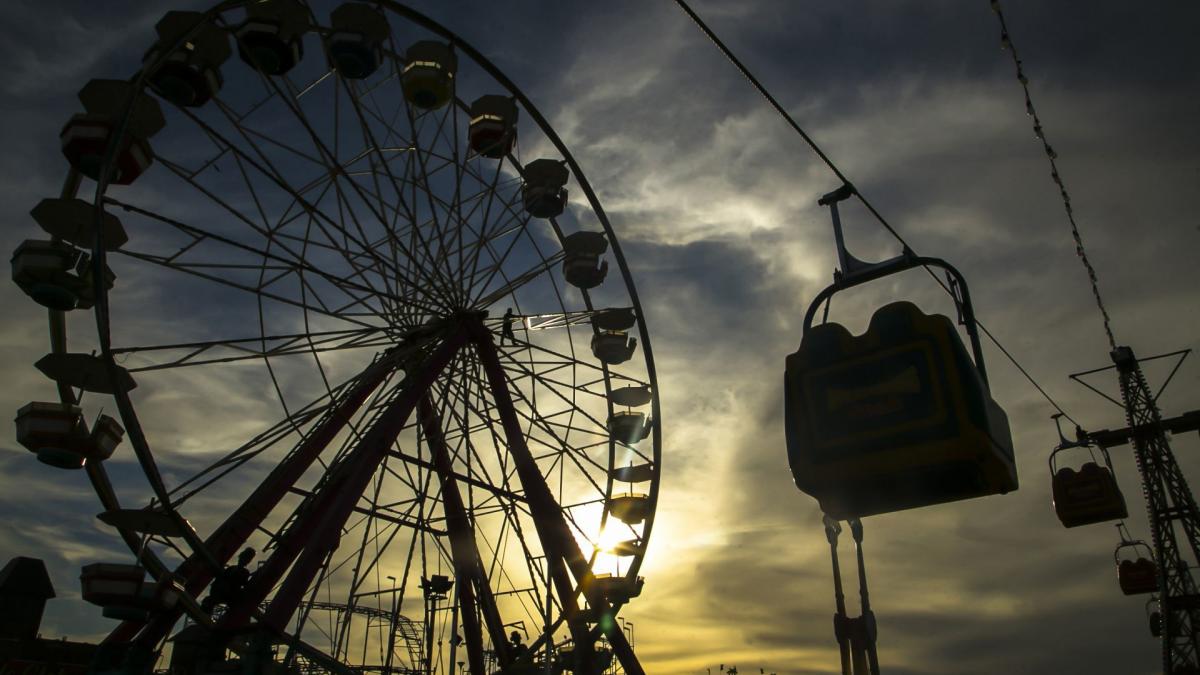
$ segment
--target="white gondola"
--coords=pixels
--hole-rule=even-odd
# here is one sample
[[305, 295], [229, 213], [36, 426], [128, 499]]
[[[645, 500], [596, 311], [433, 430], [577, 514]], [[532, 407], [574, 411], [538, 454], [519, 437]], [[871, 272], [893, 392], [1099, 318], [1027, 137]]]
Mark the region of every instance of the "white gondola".
[[165, 119], [157, 102], [148, 96], [138, 95], [132, 84], [128, 81], [95, 79], [88, 82], [78, 94], [86, 113], [74, 115], [60, 132], [61, 150], [74, 169], [90, 179], [98, 180], [109, 141], [131, 97], [136, 96], [121, 143], [117, 149], [108, 179], [113, 184], [128, 185], [148, 169], [154, 156], [147, 140], [165, 126]]
[[640, 595], [645, 581], [642, 577], [631, 578], [606, 574], [596, 574], [592, 581], [592, 588], [602, 594], [611, 603], [626, 603], [631, 599]]
[[114, 419], [106, 415], [101, 415], [90, 432], [78, 406], [47, 402], [31, 402], [20, 409], [16, 418], [17, 442], [37, 455], [38, 460], [50, 466], [67, 469], [80, 469], [90, 462], [102, 461], [110, 458], [123, 437], [125, 431]]
[[332, 33], [326, 38], [326, 47], [331, 65], [344, 78], [354, 80], [365, 79], [375, 72], [383, 62], [383, 44], [391, 33], [386, 18], [378, 9], [364, 3], [348, 2], [336, 7], [331, 14]]
[[78, 251], [65, 243], [39, 240], [26, 240], [17, 247], [11, 259], [13, 281], [37, 303], [51, 309], [65, 311], [76, 308], [82, 290], [80, 280], [72, 273], [78, 257]]
[[152, 610], [171, 608], [176, 604], [180, 595], [180, 589], [173, 582], [161, 583], [145, 579], [146, 569], [137, 565], [110, 563], [94, 563], [82, 567], [81, 578], [82, 596], [85, 601], [103, 607], [103, 615], [108, 618], [135, 621], [145, 620]]
[[611, 438], [615, 441], [632, 446], [649, 436], [653, 426], [652, 421], [648, 420], [646, 415], [640, 412], [628, 411], [617, 411], [607, 420], [607, 427]]
[[563, 265], [564, 276], [567, 282], [581, 289], [591, 289], [604, 281], [608, 270], [608, 260], [601, 261], [600, 257], [607, 251], [608, 243], [603, 233], [582, 231], [566, 236], [563, 241], [564, 260]]
[[450, 101], [454, 93], [454, 79], [457, 72], [457, 58], [450, 45], [435, 41], [420, 41], [411, 45], [405, 52], [405, 64], [401, 77], [401, 83], [405, 99], [414, 107], [425, 110], [431, 110], [440, 108]]
[[512, 150], [517, 134], [518, 109], [513, 99], [500, 95], [484, 95], [472, 102], [469, 109], [470, 120], [468, 130], [469, 146], [480, 156], [495, 159], [503, 158]]
[[648, 404], [652, 399], [652, 395], [649, 387], [644, 385], [636, 386], [631, 385], [619, 388], [613, 389], [609, 397], [612, 403], [615, 405], [626, 407], [639, 407]]
[[[25, 240], [15, 251], [11, 260], [13, 281], [37, 303], [49, 308], [61, 311], [68, 311], [76, 308], [87, 309], [93, 306], [95, 298], [92, 275], [93, 263], [91, 256], [64, 243], [40, 240]], [[110, 290], [116, 277], [106, 264], [104, 276], [105, 287]]]
[[170, 11], [165, 14], [156, 25], [158, 40], [143, 59], [144, 66], [150, 70], [149, 83], [154, 92], [166, 100], [179, 106], [190, 107], [202, 106], [214, 97], [224, 84], [219, 68], [231, 56], [232, 52], [226, 32], [208, 19], [202, 12]]
[[615, 495], [609, 499], [607, 504], [609, 512], [614, 516], [628, 525], [636, 525], [642, 523], [652, 511], [648, 495], [630, 492], [625, 494]]
[[543, 158], [532, 161], [525, 166], [523, 172], [524, 183], [522, 189], [524, 207], [531, 216], [539, 218], [552, 218], [561, 215], [566, 207], [568, 195], [566, 188], [570, 173], [564, 163], [550, 159]]
[[607, 331], [594, 334], [591, 343], [591, 349], [596, 358], [608, 365], [616, 365], [629, 360], [636, 350], [637, 340], [622, 331]]

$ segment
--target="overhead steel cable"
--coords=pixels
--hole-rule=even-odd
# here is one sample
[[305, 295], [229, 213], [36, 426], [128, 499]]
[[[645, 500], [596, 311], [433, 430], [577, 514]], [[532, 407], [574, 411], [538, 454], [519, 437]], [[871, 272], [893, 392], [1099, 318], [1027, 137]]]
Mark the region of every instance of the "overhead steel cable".
[[[831, 159], [764, 86], [690, 7], [684, 0], [674, 1], [709, 39], [752, 85], [825, 164], [837, 178], [850, 188], [853, 194], [887, 231], [908, 251], [915, 255], [915, 251], [903, 237], [853, 184]], [[999, 350], [1055, 409], [1073, 423], [1077, 423], [1047, 392], [983, 324], [976, 319], [977, 326]], [[954, 298], [954, 292], [926, 266], [925, 271], [949, 294]], [[1105, 324], [1107, 330], [1108, 320], [1105, 312]], [[1081, 242], [1078, 250], [1083, 251]], [[1068, 200], [1068, 215], [1070, 209]]]
[[1025, 74], [1022, 62], [1012, 41], [999, 0], [990, 0], [990, 5], [998, 20], [1001, 32], [1000, 38], [1002, 49], [1009, 52], [1015, 67], [1015, 75], [1023, 90], [1027, 114], [1032, 118], [1034, 133], [1041, 142], [1050, 166], [1052, 179], [1058, 187], [1076, 247], [1076, 252], [1086, 271], [1096, 303], [1102, 317], [1104, 330], [1110, 346], [1110, 350], [1115, 350], [1117, 346], [1111, 326], [1111, 320], [1099, 289], [1097, 275], [1088, 257], [1075, 219], [1070, 197], [1056, 163], [1057, 154], [1048, 141], [1041, 121], [1031, 98], [1028, 78]]

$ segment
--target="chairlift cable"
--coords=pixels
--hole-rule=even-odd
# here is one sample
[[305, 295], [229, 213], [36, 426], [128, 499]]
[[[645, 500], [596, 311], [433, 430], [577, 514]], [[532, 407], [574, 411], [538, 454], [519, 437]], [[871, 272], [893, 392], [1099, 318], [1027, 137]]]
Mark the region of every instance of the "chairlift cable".
[[1086, 271], [1097, 306], [1102, 316], [1103, 326], [1111, 350], [1115, 350], [1117, 345], [1111, 326], [1111, 319], [1100, 292], [1096, 272], [1088, 257], [1076, 222], [1070, 197], [1056, 163], [1057, 153], [1048, 142], [1044, 128], [1032, 100], [1029, 88], [1029, 81], [1023, 69], [1023, 63], [1012, 40], [999, 0], [990, 0], [990, 5], [998, 20], [1001, 32], [1001, 49], [1008, 51], [1014, 64], [1016, 77], [1023, 90], [1027, 114], [1032, 118], [1034, 133], [1041, 142], [1050, 166], [1050, 175], [1059, 190], [1076, 248], [1076, 252]]
[[[677, 4], [709, 39], [817, 155], [837, 178], [851, 188], [863, 205], [902, 246], [915, 254], [914, 250], [900, 234], [874, 206], [853, 184], [831, 159], [763, 85], [689, 6], [685, 0], [674, 0]], [[1053, 407], [1074, 423], [1078, 424], [1047, 392], [1020, 363], [977, 318], [976, 323], [983, 333]], [[926, 271], [942, 289], [953, 296], [950, 289], [927, 266], [923, 266]], [[1081, 242], [1079, 250], [1089, 269], [1095, 290], [1095, 274], [1082, 251]], [[1108, 314], [1104, 312], [1106, 330], [1108, 327]], [[1070, 207], [1068, 202], [1068, 214], [1070, 217]], [[1098, 289], [1096, 295], [1099, 303]], [[1112, 336], [1109, 330], [1110, 341]]]

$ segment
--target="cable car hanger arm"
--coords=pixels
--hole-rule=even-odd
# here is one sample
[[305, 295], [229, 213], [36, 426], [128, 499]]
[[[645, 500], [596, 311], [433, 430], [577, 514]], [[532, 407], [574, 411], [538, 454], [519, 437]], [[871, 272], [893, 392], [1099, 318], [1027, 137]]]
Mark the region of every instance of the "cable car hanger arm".
[[803, 327], [805, 334], [811, 327], [817, 308], [837, 292], [894, 274], [918, 267], [938, 267], [945, 270], [951, 278], [951, 286], [959, 289], [959, 295], [955, 297], [960, 316], [960, 321], [965, 327], [970, 338], [974, 360], [985, 387], [989, 388], [987, 376], [974, 312], [965, 278], [953, 265], [939, 258], [918, 256], [906, 244], [899, 256], [877, 263], [868, 263], [855, 258], [846, 248], [837, 204], [857, 193], [851, 184], [844, 183], [840, 188], [821, 197], [818, 201], [819, 205], [830, 207], [836, 246], [841, 269], [834, 274], [834, 283], [820, 292], [810, 304], [805, 316]]

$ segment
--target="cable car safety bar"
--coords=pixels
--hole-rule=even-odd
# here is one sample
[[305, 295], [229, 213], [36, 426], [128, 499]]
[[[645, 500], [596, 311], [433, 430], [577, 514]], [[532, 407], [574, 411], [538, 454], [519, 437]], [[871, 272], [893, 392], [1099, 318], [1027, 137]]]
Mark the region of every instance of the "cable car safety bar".
[[937, 267], [946, 271], [951, 294], [955, 301], [959, 323], [965, 327], [970, 339], [975, 365], [983, 382], [985, 390], [990, 391], [976, 320], [965, 278], [953, 265], [939, 258], [917, 256], [906, 244], [900, 256], [877, 263], [868, 263], [854, 257], [846, 248], [837, 203], [857, 194], [851, 183], [844, 183], [840, 188], [821, 197], [818, 201], [819, 206], [829, 206], [831, 214], [838, 257], [842, 269], [835, 271], [833, 284], [821, 291], [810, 304], [805, 316], [803, 327], [805, 334], [810, 330], [817, 308], [828, 301], [837, 292], [894, 274], [918, 267]]

